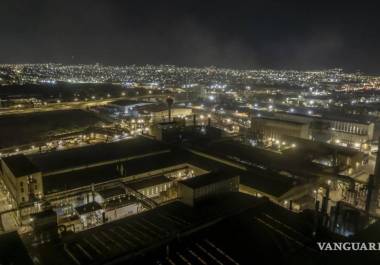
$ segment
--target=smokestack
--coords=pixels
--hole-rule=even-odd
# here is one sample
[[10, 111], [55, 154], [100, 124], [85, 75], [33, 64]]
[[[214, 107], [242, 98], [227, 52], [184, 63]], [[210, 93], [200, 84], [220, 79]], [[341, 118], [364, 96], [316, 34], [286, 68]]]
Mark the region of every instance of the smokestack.
[[172, 99], [174, 98], [168, 97], [166, 100], [168, 106], [168, 110], [169, 122], [171, 122], [171, 108], [173, 104], [174, 100]]

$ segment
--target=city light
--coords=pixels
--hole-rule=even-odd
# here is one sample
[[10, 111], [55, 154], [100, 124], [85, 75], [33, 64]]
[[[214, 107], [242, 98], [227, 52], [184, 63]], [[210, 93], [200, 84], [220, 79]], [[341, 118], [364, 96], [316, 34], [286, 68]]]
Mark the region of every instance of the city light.
[[379, 127], [380, 115], [379, 21], [376, 3], [313, 3], [277, 1], [210, 3], [192, 1], [185, 9], [180, 3], [109, 1], [98, 1], [52, 4], [29, 1], [6, 0], [2, 3], [0, 89], [0, 264], [207, 264], [378, 264], [378, 254], [373, 251], [346, 249], [347, 245], [363, 244], [380, 249], [380, 213], [379, 198], [380, 182]]

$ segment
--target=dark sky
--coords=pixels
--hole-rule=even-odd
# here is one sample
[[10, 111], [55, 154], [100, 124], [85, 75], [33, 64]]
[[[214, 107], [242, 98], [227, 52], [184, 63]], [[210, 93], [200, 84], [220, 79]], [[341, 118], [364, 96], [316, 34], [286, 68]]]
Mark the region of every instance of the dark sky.
[[239, 68], [314, 69], [329, 67], [341, 67], [350, 71], [359, 69], [368, 73], [380, 73], [380, 20], [376, 1], [314, 1], [234, 0], [227, 1], [145, 0], [16, 0], [0, 0], [0, 63], [49, 62], [75, 63], [134, 64], [170, 64], [196, 66], [219, 66]]

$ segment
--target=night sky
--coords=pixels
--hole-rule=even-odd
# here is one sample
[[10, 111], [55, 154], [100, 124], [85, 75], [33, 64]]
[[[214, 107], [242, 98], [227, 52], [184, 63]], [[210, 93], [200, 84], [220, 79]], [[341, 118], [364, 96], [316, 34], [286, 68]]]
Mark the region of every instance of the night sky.
[[341, 67], [348, 71], [361, 70], [368, 73], [380, 73], [380, 20], [376, 1], [282, 1], [247, 1], [232, 0], [228, 1], [144, 0], [129, 1], [125, 0], [0, 0], [0, 63], [52, 62], [71, 63], [99, 63], [115, 65], [142, 64], [173, 64], [181, 66], [214, 66], [248, 69], [266, 68], [285, 69], [315, 69]]

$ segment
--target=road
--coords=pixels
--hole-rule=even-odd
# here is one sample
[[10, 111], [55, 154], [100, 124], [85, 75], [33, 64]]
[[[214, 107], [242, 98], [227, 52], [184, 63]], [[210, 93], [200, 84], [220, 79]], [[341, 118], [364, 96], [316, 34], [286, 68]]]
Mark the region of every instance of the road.
[[153, 98], [165, 98], [169, 95], [164, 94], [162, 95], [146, 95], [130, 97], [125, 97], [111, 98], [95, 100], [87, 101], [77, 101], [57, 103], [50, 103], [47, 105], [40, 107], [35, 107], [19, 109], [11, 108], [4, 108], [0, 109], [0, 115], [19, 114], [50, 111], [64, 110], [75, 109], [85, 109], [91, 107], [100, 106], [109, 104], [114, 101], [119, 100], [137, 100]]

